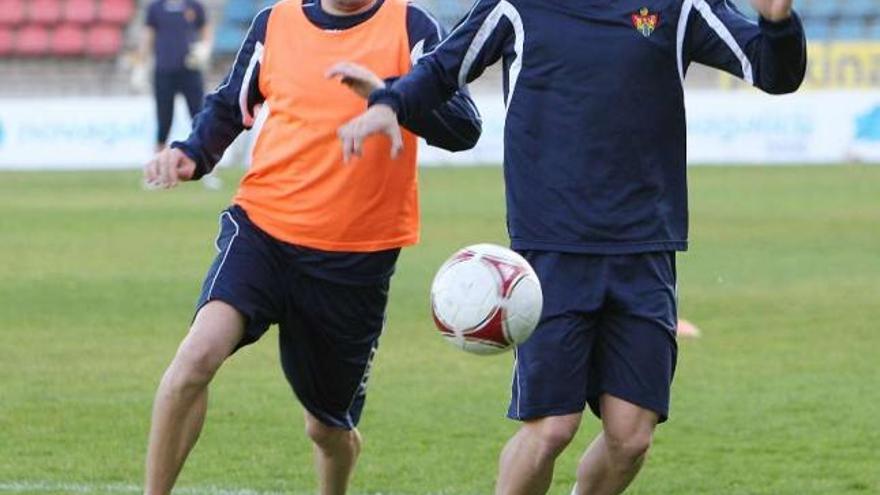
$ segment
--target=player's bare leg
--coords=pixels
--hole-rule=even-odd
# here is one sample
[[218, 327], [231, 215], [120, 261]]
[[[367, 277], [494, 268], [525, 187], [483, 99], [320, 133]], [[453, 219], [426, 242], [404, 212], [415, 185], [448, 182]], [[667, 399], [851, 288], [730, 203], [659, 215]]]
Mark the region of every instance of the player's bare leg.
[[207, 406], [208, 384], [225, 359], [229, 356], [243, 336], [245, 328], [245, 318], [236, 310], [229, 305], [220, 301], [211, 301], [199, 311], [188, 335], [181, 344], [175, 357], [163, 376], [155, 398], [146, 464], [145, 495], [165, 495], [169, 494], [186, 458], [199, 436], [204, 420]]
[[327, 426], [306, 411], [306, 432], [314, 445], [315, 463], [319, 478], [321, 495], [344, 495], [346, 491], [355, 467], [361, 448], [361, 437], [357, 429], [349, 430]]
[[593, 442], [583, 456], [578, 467], [577, 485], [572, 494], [579, 495], [615, 495], [623, 492], [635, 477], [643, 463], [651, 444], [654, 430], [659, 418], [657, 414], [625, 401], [606, 394], [600, 398], [600, 408], [603, 420], [603, 431]]
[[499, 475], [496, 488], [496, 495], [526, 495], [543, 494], [548, 491], [552, 480], [555, 461], [572, 440], [578, 429], [582, 415], [578, 414], [554, 416], [526, 422], [507, 444], [501, 454]]

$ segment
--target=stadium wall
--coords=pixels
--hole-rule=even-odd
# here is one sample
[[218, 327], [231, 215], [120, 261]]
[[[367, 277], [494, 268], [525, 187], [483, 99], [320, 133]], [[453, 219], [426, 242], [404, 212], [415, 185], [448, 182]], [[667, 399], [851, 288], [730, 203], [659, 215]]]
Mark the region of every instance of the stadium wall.
[[[688, 92], [689, 161], [694, 164], [775, 164], [880, 162], [880, 90], [812, 91], [781, 97], [768, 96], [752, 91], [699, 90]], [[97, 169], [138, 167], [151, 156], [154, 131], [153, 103], [146, 97], [115, 97], [108, 98], [0, 99], [0, 169]], [[457, 155], [424, 146], [421, 162], [426, 165], [450, 164], [461, 165], [500, 163], [502, 158], [503, 126], [505, 110], [500, 93], [478, 91], [474, 96], [483, 115], [484, 135], [475, 149]], [[248, 136], [235, 145], [224, 160], [228, 165], [247, 162]], [[186, 135], [189, 123], [181, 100], [172, 135], [178, 139]]]

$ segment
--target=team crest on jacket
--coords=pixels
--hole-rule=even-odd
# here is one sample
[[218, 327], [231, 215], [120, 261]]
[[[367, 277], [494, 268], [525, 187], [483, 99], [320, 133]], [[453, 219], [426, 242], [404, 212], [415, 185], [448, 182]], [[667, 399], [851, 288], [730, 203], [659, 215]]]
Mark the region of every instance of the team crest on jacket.
[[633, 13], [631, 17], [634, 27], [646, 38], [651, 36], [659, 24], [660, 20], [659, 14], [655, 13], [651, 13], [647, 7], [643, 7], [638, 13]]

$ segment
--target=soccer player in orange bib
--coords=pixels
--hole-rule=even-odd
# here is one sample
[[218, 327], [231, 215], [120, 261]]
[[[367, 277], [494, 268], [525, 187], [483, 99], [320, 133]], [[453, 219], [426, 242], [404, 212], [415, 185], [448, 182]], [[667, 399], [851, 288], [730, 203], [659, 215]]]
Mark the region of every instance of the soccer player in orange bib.
[[[306, 432], [313, 442], [322, 494], [345, 494], [360, 450], [360, 435], [356, 429], [365, 401], [367, 377], [384, 323], [389, 284], [400, 249], [418, 242], [419, 208], [417, 195], [416, 134], [425, 137], [430, 144], [454, 151], [473, 147], [481, 132], [480, 117], [464, 89], [429, 116], [400, 123], [407, 129], [400, 143], [370, 142], [355, 163], [345, 164], [335, 136], [340, 125], [367, 109], [365, 95], [407, 72], [418, 57], [438, 44], [444, 33], [438, 23], [422, 9], [403, 0], [286, 0], [258, 13], [225, 81], [209, 96], [188, 140], [174, 143], [145, 167], [146, 182], [158, 187], [172, 187], [181, 181], [197, 180], [210, 171], [238, 134], [253, 125], [259, 105], [268, 105], [268, 116], [254, 148], [252, 169], [244, 176], [232, 206], [221, 213], [216, 258], [206, 277], [191, 328], [162, 379], [155, 400], [147, 458], [145, 494], [168, 494], [202, 428], [206, 411], [208, 384], [223, 362], [238, 349], [258, 340], [274, 322], [278, 324], [281, 367], [306, 413]], [[392, 160], [388, 151], [403, 144], [402, 151]], [[332, 67], [341, 58], [354, 63]]]

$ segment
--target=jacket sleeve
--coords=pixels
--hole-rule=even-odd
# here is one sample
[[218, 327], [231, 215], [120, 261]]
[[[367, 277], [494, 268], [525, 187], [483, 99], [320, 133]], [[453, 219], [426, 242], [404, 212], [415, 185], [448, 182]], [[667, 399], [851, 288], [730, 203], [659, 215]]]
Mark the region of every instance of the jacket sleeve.
[[[478, 141], [482, 131], [481, 117], [465, 86], [453, 94], [451, 98], [429, 113], [415, 116], [401, 123], [404, 127], [425, 139], [428, 144], [451, 151], [460, 151], [472, 148]], [[407, 28], [409, 35], [412, 62], [414, 67], [425, 53], [432, 52], [446, 35], [446, 31], [430, 13], [415, 4], [408, 5]]]
[[[510, 78], [514, 78], [521, 64], [522, 36], [515, 36], [516, 26], [522, 27], [520, 16], [507, 0], [478, 0], [467, 15], [436, 48], [420, 59], [411, 72], [394, 83], [388, 90], [378, 91], [371, 97], [371, 104], [381, 103], [393, 107], [401, 122], [409, 122], [414, 118], [430, 114], [468, 83], [481, 75], [485, 68], [493, 64], [503, 57], [505, 65], [509, 68]], [[509, 81], [507, 87], [515, 87]], [[506, 98], [511, 98], [508, 90]]]
[[799, 88], [805, 77], [807, 59], [805, 35], [801, 20], [795, 12], [788, 20], [773, 22], [761, 18], [756, 22], [746, 17], [726, 0], [694, 0], [684, 5], [691, 5], [689, 12], [685, 12], [687, 28], [680, 68], [682, 77], [689, 63], [693, 61], [723, 70], [771, 94], [791, 93]]
[[226, 150], [241, 132], [252, 127], [259, 107], [266, 100], [259, 90], [259, 77], [267, 26], [271, 8], [267, 8], [256, 16], [237, 54], [232, 68], [222, 83], [206, 97], [202, 111], [195, 117], [191, 133], [186, 140], [172, 143], [171, 147], [180, 149], [196, 163], [195, 180], [211, 172]]

